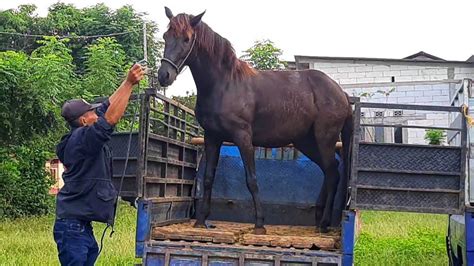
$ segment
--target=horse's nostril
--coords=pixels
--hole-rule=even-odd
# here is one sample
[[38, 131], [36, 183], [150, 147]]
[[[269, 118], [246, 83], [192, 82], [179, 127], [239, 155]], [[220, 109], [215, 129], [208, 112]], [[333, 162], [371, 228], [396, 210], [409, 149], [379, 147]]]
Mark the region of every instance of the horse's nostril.
[[168, 70], [166, 73], [166, 79], [169, 79], [170, 78], [170, 74]]

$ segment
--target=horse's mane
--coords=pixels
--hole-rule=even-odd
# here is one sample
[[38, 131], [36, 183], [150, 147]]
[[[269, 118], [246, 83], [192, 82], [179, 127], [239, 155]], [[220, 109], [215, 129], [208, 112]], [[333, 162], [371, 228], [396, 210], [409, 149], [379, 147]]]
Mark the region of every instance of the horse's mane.
[[[246, 77], [255, 75], [258, 72], [245, 62], [237, 58], [234, 50], [231, 44], [228, 40], [212, 30], [207, 24], [201, 21], [194, 29], [196, 40], [195, 46], [199, 50], [208, 54], [210, 59], [217, 65], [219, 65], [229, 69], [230, 77], [232, 79], [242, 79]], [[178, 14], [170, 20], [169, 27], [172, 33], [180, 36], [187, 35], [190, 39], [192, 36], [193, 29], [190, 24], [190, 20], [194, 16], [185, 14]]]

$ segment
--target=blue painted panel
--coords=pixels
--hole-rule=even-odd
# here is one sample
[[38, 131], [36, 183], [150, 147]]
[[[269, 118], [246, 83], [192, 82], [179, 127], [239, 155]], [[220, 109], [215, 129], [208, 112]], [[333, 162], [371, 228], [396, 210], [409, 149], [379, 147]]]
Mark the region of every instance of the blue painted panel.
[[352, 211], [346, 211], [344, 217], [342, 224], [342, 248], [343, 252], [342, 265], [345, 266], [351, 266], [353, 263], [353, 259], [355, 240], [355, 211], [351, 210]]
[[170, 266], [201, 266], [201, 257], [192, 257], [188, 258], [176, 257], [171, 257], [170, 260]]
[[136, 238], [135, 257], [142, 257], [144, 254], [144, 248], [145, 242], [148, 238], [151, 228], [151, 215], [148, 201], [141, 199], [138, 202], [137, 217]]
[[[256, 170], [261, 200], [264, 205], [264, 211], [271, 212], [265, 214], [265, 220], [267, 224], [284, 224], [292, 221], [289, 216], [300, 218], [292, 224], [311, 225], [314, 224], [314, 207], [323, 184], [324, 176], [321, 168], [301, 153], [296, 160], [266, 159], [256, 159]], [[223, 219], [231, 221], [248, 222], [253, 222], [253, 205], [250, 193], [246, 185], [244, 168], [237, 146], [223, 146], [221, 150], [221, 154], [216, 172], [212, 195], [212, 206], [210, 219]], [[197, 183], [196, 196], [201, 198], [204, 172], [202, 161], [197, 176]], [[343, 175], [343, 164], [339, 163], [339, 173]], [[334, 215], [333, 221], [341, 220]], [[336, 194], [336, 199], [341, 199], [340, 194]], [[336, 154], [336, 160], [340, 162], [340, 157]], [[341, 206], [340, 202], [335, 202], [335, 206]], [[227, 202], [236, 202], [228, 206]], [[287, 219], [283, 221], [282, 217]]]
[[465, 215], [465, 226], [466, 246], [466, 265], [474, 265], [474, 213], [470, 212], [466, 212]]
[[163, 266], [165, 265], [164, 254], [159, 254], [147, 253], [144, 260], [144, 265], [147, 266]]

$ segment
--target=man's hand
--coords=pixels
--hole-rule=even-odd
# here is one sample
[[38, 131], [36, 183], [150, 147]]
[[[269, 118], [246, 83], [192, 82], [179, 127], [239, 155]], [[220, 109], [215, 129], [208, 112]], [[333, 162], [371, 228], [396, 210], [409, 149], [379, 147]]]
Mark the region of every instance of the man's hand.
[[145, 72], [144, 71], [140, 64], [134, 64], [130, 70], [129, 71], [127, 76], [126, 81], [127, 82], [133, 85], [137, 84], [143, 77]]
[[111, 125], [117, 124], [120, 119], [123, 115], [128, 104], [131, 93], [132, 93], [133, 85], [137, 84], [144, 76], [144, 71], [140, 64], [135, 64], [129, 71], [126, 79], [122, 83], [118, 89], [109, 97], [110, 104], [104, 116], [107, 122]]

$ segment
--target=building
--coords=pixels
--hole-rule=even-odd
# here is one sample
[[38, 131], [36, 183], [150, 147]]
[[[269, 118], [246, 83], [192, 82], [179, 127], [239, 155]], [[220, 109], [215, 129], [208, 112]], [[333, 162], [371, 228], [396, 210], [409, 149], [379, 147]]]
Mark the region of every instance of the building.
[[[419, 52], [401, 59], [309, 56], [295, 55], [295, 62], [290, 62], [288, 67], [300, 70], [307, 69], [317, 69], [327, 74], [340, 84], [349, 95], [359, 97], [363, 101], [387, 103], [431, 105], [450, 105], [454, 92], [460, 85], [463, 79], [467, 78], [474, 79], [474, 55], [465, 61], [449, 61], [424, 52]], [[402, 124], [447, 127], [451, 119], [447, 113], [426, 112], [399, 110], [363, 110], [362, 114], [366, 119], [376, 123], [380, 120], [391, 123]], [[366, 128], [368, 132], [363, 136], [379, 142], [389, 141], [395, 141], [395, 135], [399, 134], [405, 143], [424, 143], [425, 130], [419, 129], [405, 129], [396, 133], [394, 128]]]
[[51, 177], [53, 178], [55, 182], [52, 186], [50, 190], [50, 194], [57, 194], [57, 193], [61, 187], [62, 188], [64, 184], [62, 177], [62, 175], [65, 169], [64, 170], [64, 165], [59, 161], [60, 160], [56, 158], [48, 161], [47, 161], [45, 166], [46, 170], [50, 172]]

